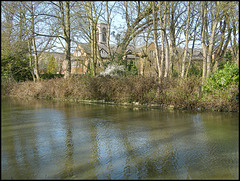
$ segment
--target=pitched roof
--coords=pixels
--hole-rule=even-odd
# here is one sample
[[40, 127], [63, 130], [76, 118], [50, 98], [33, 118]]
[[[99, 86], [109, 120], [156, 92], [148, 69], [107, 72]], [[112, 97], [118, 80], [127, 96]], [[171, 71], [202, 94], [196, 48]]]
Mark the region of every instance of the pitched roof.
[[[126, 50], [127, 56], [127, 58], [132, 59], [137, 58], [135, 54], [137, 53], [141, 53], [146, 47], [146, 44], [142, 44], [144, 45], [132, 46], [134, 45], [128, 45]], [[102, 43], [98, 43], [99, 50], [102, 58], [107, 58], [108, 56], [108, 50], [107, 45]], [[193, 59], [202, 59], [202, 50], [200, 49], [196, 49], [195, 47], [193, 54]], [[91, 48], [89, 43], [79, 43], [80, 46], [84, 49], [86, 53], [90, 54], [91, 50]], [[113, 53], [117, 51], [118, 46], [114, 44], [110, 44], [110, 49], [111, 53]], [[177, 54], [180, 55], [182, 54], [184, 49], [179, 47], [177, 47]], [[147, 48], [152, 44], [154, 43], [152, 42], [151, 42], [147, 44]], [[188, 52], [191, 52], [191, 48], [188, 48]], [[159, 46], [160, 52], [161, 50], [161, 46]]]
[[54, 52], [42, 52], [42, 53], [39, 58], [39, 60], [43, 60], [51, 56], [52, 55], [53, 55], [56, 61], [63, 61], [65, 58], [65, 54], [64, 53]]
[[108, 23], [102, 20], [100, 20], [99, 19], [98, 24], [106, 24]]
[[79, 45], [84, 49], [87, 54], [90, 54], [91, 52], [91, 50], [90, 43], [81, 43], [77, 44]]

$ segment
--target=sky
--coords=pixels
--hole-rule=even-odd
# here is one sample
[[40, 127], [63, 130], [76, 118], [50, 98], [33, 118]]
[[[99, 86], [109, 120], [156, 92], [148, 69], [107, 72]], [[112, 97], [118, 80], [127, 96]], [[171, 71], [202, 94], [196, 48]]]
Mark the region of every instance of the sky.
[[[125, 25], [125, 21], [119, 13], [115, 10], [114, 10], [111, 15], [112, 19], [113, 18], [111, 23], [110, 32], [110, 44], [117, 44], [117, 43], [114, 37], [111, 33], [114, 32], [115, 32], [115, 36], [118, 33], [122, 32], [127, 28], [123, 25]], [[61, 44], [59, 43], [57, 43], [57, 46], [60, 48], [54, 48], [54, 51], [59, 52], [63, 52], [63, 49]], [[73, 44], [71, 49], [71, 53], [73, 53], [74, 52], [76, 47], [76, 43], [71, 43]], [[85, 43], [87, 42], [83, 39], [79, 39], [79, 43]], [[109, 6], [111, 6], [116, 1], [109, 1]], [[99, 20], [100, 21], [105, 21], [104, 18], [100, 17]]]

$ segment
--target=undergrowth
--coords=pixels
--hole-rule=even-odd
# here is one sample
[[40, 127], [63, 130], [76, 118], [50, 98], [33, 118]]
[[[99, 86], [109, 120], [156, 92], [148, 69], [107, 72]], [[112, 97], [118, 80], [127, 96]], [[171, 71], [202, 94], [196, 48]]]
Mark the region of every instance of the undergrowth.
[[166, 107], [170, 105], [178, 109], [198, 110], [229, 111], [238, 111], [239, 109], [238, 99], [235, 99], [239, 92], [238, 86], [233, 86], [229, 89], [215, 90], [207, 94], [201, 94], [201, 78], [195, 77], [194, 76], [186, 79], [179, 79], [175, 78], [169, 79], [163, 79], [159, 82], [156, 78], [152, 77], [133, 76], [127, 77], [101, 77], [79, 76], [73, 76], [69, 79], [57, 78], [46, 80], [42, 80], [38, 82], [29, 81], [21, 82], [2, 83], [2, 95], [16, 96], [24, 98], [25, 97], [43, 98], [50, 99], [64, 99], [87, 100], [103, 100], [107, 102], [122, 103], [130, 103], [137, 102], [144, 105], [157, 104], [163, 107]]

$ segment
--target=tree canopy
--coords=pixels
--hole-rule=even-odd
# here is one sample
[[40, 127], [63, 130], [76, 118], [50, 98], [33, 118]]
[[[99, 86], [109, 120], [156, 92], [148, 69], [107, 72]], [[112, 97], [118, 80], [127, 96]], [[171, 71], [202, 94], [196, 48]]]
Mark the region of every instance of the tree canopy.
[[[65, 60], [67, 60], [67, 69], [66, 78], [71, 76], [71, 57], [74, 50], [80, 42], [90, 43], [91, 51], [89, 70], [93, 76], [96, 76], [97, 62], [101, 62], [101, 58], [97, 44], [97, 25], [98, 21], [103, 20], [108, 24], [106, 39], [108, 48], [110, 51], [110, 44], [116, 44], [118, 53], [111, 52], [108, 57], [110, 60], [123, 59], [126, 54], [126, 49], [129, 45], [134, 46], [154, 42], [156, 49], [157, 55], [155, 59], [157, 66], [156, 70], [159, 77], [171, 77], [176, 74], [180, 79], [188, 76], [189, 69], [193, 66], [191, 61], [194, 48], [202, 49], [203, 59], [201, 65], [198, 69], [201, 73], [203, 80], [215, 72], [220, 64], [225, 61], [226, 52], [232, 56], [232, 63], [236, 63], [239, 68], [239, 1], [205, 1], [207, 2], [185, 1], [174, 2], [166, 1], [98, 1], [94, 2], [82, 1], [29, 1], [25, 2], [21, 1], [1, 1], [1, 51], [2, 75], [12, 77], [18, 75], [21, 71], [21, 75], [32, 75], [33, 80], [40, 80], [38, 63], [40, 55], [44, 52], [50, 52], [57, 51], [65, 54]], [[125, 68], [132, 66], [125, 61]], [[184, 52], [178, 52], [178, 48], [182, 48]]]

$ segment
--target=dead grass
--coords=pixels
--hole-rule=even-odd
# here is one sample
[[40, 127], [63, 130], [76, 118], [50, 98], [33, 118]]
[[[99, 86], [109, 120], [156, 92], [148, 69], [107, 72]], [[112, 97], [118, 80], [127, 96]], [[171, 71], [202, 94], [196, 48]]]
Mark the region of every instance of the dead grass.
[[188, 109], [192, 110], [203, 109], [218, 111], [238, 111], [239, 107], [238, 100], [233, 99], [239, 92], [238, 88], [234, 87], [228, 90], [220, 90], [216, 91], [211, 95], [204, 95], [202, 96], [199, 94], [201, 81], [199, 78], [195, 77], [188, 78], [183, 80], [179, 79], [162, 79], [160, 85], [155, 78], [151, 77], [134, 76], [132, 77], [100, 77], [78, 76], [69, 78], [70, 79], [59, 78], [44, 80], [35, 83], [31, 81], [17, 83], [13, 83], [2, 86], [2, 94], [6, 95], [15, 96], [22, 98], [27, 97], [54, 99], [65, 99], [88, 100], [104, 100], [108, 102], [123, 103], [129, 103], [138, 102], [141, 104], [159, 104], [165, 107], [170, 105], [178, 109]]

